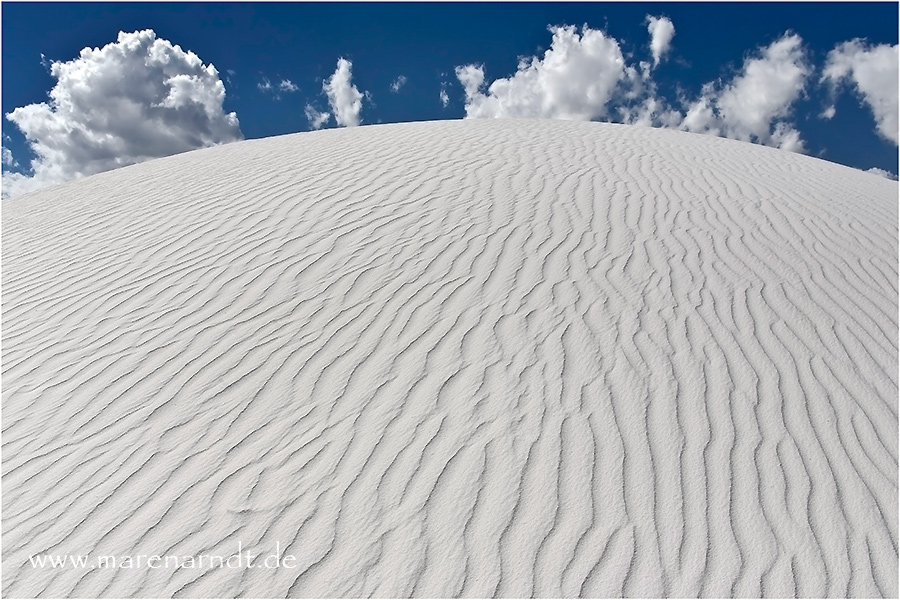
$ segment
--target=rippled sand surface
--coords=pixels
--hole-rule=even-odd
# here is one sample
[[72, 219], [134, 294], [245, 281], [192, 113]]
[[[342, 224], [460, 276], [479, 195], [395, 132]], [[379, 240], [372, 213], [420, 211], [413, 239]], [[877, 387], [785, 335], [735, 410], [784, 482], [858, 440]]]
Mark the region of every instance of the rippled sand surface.
[[[368, 126], [241, 142], [135, 165], [2, 203], [3, 594], [7, 597], [581, 596], [898, 596], [898, 183], [813, 158], [720, 138], [621, 125], [527, 120], [487, 120]], [[37, 568], [33, 555], [231, 555], [239, 545], [257, 555], [292, 554], [294, 568]]]

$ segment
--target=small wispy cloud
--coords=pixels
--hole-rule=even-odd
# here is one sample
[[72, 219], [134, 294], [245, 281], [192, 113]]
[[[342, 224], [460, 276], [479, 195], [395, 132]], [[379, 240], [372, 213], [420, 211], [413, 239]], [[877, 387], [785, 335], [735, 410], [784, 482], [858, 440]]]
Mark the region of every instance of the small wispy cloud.
[[442, 105], [445, 109], [449, 104], [449, 97], [446, 90], [446, 83], [442, 83], [439, 95], [439, 98]]
[[257, 84], [257, 88], [264, 94], [271, 94], [274, 100], [281, 100], [281, 93], [292, 93], [297, 92], [300, 88], [288, 79], [282, 79], [278, 84], [274, 84], [268, 77], [263, 76], [262, 81]]
[[896, 181], [899, 177], [897, 175], [889, 171], [875, 167], [873, 167], [865, 171], [865, 172], [882, 177], [887, 179]]
[[407, 77], [403, 75], [400, 75], [391, 83], [390, 88], [391, 92], [398, 93], [399, 91], [407, 81]]
[[654, 62], [654, 66], [658, 65], [660, 61], [668, 52], [670, 48], [672, 40], [675, 34], [675, 29], [671, 20], [666, 17], [655, 17], [647, 14], [646, 20], [648, 31], [651, 37], [650, 47]]
[[317, 130], [326, 124], [331, 117], [331, 114], [327, 112], [320, 112], [310, 104], [306, 104], [304, 112], [309, 123], [310, 129]]
[[11, 151], [7, 148], [4, 145], [0, 150], [2, 153], [2, 165], [9, 167], [15, 167], [19, 165], [15, 160]]

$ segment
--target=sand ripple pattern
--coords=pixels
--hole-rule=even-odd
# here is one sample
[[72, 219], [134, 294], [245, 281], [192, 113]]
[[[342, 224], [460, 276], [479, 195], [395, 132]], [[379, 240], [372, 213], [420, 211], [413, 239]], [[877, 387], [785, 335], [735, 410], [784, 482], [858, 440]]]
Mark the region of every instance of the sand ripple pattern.
[[[2, 204], [3, 594], [8, 597], [605, 596], [898, 596], [898, 184], [813, 158], [713, 137], [619, 125], [541, 121], [465, 121], [373, 126], [242, 142], [136, 165]], [[238, 543], [262, 556], [277, 546], [298, 557], [293, 569], [33, 569], [27, 555], [40, 553], [106, 555], [233, 553]]]

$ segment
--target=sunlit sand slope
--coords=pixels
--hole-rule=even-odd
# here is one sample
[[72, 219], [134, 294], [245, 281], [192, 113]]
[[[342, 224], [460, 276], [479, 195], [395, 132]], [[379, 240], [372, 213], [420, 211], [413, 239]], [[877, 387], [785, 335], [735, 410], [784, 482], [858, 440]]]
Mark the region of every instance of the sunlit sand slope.
[[[813, 158], [739, 142], [671, 131], [595, 123], [487, 120], [360, 127], [242, 142], [144, 163], [7, 201], [2, 205], [3, 595], [32, 596], [712, 596], [898, 596], [898, 522], [898, 183]], [[43, 568], [32, 566], [31, 555], [232, 555], [239, 545], [262, 559], [278, 550], [296, 563], [278, 568]]]

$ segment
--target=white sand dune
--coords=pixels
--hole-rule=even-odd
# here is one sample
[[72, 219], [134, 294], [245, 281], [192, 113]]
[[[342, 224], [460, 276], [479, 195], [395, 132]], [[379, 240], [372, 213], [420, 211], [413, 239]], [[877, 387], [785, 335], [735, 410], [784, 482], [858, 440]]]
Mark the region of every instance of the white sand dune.
[[[3, 591], [4, 596], [226, 597], [343, 596], [898, 596], [898, 183], [809, 157], [709, 136], [599, 123], [487, 120], [371, 126], [241, 142], [144, 163], [4, 202], [2, 223]], [[295, 555], [291, 568], [43, 568], [32, 566], [29, 555], [232, 555], [238, 544], [255, 555]]]

